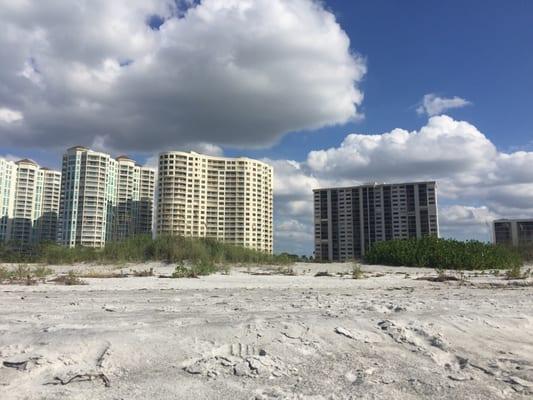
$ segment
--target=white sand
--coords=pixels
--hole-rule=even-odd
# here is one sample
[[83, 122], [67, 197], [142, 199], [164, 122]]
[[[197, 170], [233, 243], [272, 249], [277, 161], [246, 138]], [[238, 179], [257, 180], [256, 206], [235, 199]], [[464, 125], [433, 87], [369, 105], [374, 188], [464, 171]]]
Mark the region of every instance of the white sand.
[[[533, 397], [533, 287], [521, 287], [498, 276], [469, 276], [466, 283], [452, 282], [436, 283], [414, 279], [434, 272], [428, 270], [408, 268], [364, 267], [370, 277], [355, 281], [348, 276], [314, 277], [316, 271], [349, 271], [349, 265], [297, 264], [294, 269], [298, 276], [248, 274], [246, 268], [235, 269], [228, 275], [214, 275], [197, 279], [168, 279], [153, 277], [87, 278], [88, 286], [64, 286], [48, 283], [35, 286], [0, 285], [0, 362], [9, 364], [0, 366], [0, 399], [362, 399], [528, 399]], [[151, 264], [123, 267], [124, 271], [155, 268], [156, 274], [170, 274], [172, 267]], [[63, 272], [69, 269], [103, 271], [111, 267], [54, 267]]]

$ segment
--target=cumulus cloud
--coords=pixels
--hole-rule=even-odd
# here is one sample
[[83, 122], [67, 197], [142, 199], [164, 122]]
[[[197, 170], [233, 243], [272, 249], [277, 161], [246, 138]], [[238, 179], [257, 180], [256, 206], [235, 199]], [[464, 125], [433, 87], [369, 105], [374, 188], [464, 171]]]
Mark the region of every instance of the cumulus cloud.
[[4, 123], [9, 124], [19, 121], [23, 119], [23, 116], [21, 112], [7, 108], [3, 107], [1, 108], [0, 109], [0, 123]]
[[441, 207], [439, 211], [439, 222], [441, 227], [440, 232], [443, 237], [451, 237], [459, 239], [468, 239], [475, 238], [488, 241], [491, 240], [491, 222], [500, 217], [498, 214], [490, 210], [487, 206], [475, 207], [476, 206], [452, 205], [453, 206]]
[[462, 98], [456, 96], [452, 98], [441, 98], [434, 94], [426, 94], [423, 98], [422, 103], [417, 109], [417, 113], [422, 115], [425, 114], [429, 116], [439, 115], [451, 109], [456, 108], [461, 108], [471, 104], [469, 101]]
[[82, 0], [77, 2], [24, 0], [20, 1], [0, 0], [2, 32], [0, 36], [0, 103], [25, 115], [18, 123], [0, 127], [0, 136], [5, 145], [60, 146], [98, 143], [108, 149], [146, 151], [198, 142], [204, 142], [241, 147], [256, 147], [273, 143], [285, 133], [347, 122], [361, 116], [358, 109], [364, 97], [358, 85], [366, 71], [365, 61], [351, 50], [349, 38], [329, 11], [317, 0], [204, 0], [200, 2], [165, 0], [130, 0], [126, 1]]
[[[375, 135], [350, 134], [336, 147], [310, 152], [304, 162], [278, 160], [273, 162], [275, 173], [278, 224], [293, 219], [306, 226], [309, 233], [313, 231], [312, 189], [319, 187], [356, 185], [368, 182], [397, 182], [419, 180], [437, 180], [438, 185], [441, 232], [445, 236], [463, 239], [474, 238], [487, 241], [490, 237], [486, 223], [498, 217], [524, 217], [533, 215], [533, 152], [520, 151], [509, 153], [500, 152], [489, 139], [473, 125], [467, 122], [455, 120], [448, 116], [430, 117], [426, 125], [412, 132], [401, 129]], [[307, 246], [309, 252], [312, 248], [312, 240]]]

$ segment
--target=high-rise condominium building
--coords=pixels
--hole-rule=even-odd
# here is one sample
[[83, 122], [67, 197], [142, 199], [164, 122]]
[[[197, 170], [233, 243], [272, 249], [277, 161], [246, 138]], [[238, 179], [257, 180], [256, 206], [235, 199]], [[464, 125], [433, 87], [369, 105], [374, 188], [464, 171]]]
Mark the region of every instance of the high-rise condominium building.
[[247, 158], [231, 158], [202, 155], [194, 152], [176, 152], [161, 152], [159, 159], [157, 217], [157, 235], [166, 234], [185, 236], [212, 238], [229, 243], [271, 253], [273, 248], [273, 168], [265, 163]]
[[533, 244], [533, 219], [501, 219], [493, 221], [493, 243], [506, 245], [519, 246], [529, 245]]
[[[115, 160], [109, 154], [93, 151], [81, 146], [77, 146], [67, 150], [63, 157], [61, 191], [60, 218], [58, 232], [58, 242], [68, 246], [103, 247], [108, 240], [121, 239], [137, 233], [150, 233], [143, 232], [139, 225], [139, 207], [141, 187], [146, 187], [152, 194], [148, 197], [153, 198], [154, 182], [154, 171], [141, 173], [145, 168], [138, 166], [127, 157], [122, 156]], [[151, 182], [145, 183], [143, 179], [151, 177]], [[151, 210], [145, 218], [151, 218]]]
[[0, 158], [0, 241], [9, 241], [13, 217], [14, 203], [16, 186], [17, 166], [14, 162], [3, 159]]
[[1, 240], [14, 242], [23, 245], [40, 242], [46, 240], [54, 240], [56, 235], [57, 221], [59, 206], [59, 186], [61, 175], [58, 171], [53, 171], [46, 168], [42, 168], [32, 160], [24, 159], [14, 163], [0, 159], [0, 187], [2, 191], [0, 198], [2, 203], [0, 229]]
[[152, 230], [152, 215], [153, 201], [155, 186], [155, 171], [151, 169], [141, 167], [133, 160], [126, 156], [119, 156], [116, 160], [118, 164], [117, 193], [116, 202], [115, 225], [113, 232], [113, 239], [118, 240], [134, 235], [141, 234], [149, 234]]
[[39, 241], [47, 241], [52, 242], [56, 241], [59, 209], [60, 201], [61, 177], [61, 173], [47, 168], [41, 168], [42, 173], [43, 187], [41, 195], [40, 208], [40, 214], [36, 221], [36, 226], [37, 236]]
[[436, 182], [423, 182], [392, 184], [372, 184], [350, 187], [319, 189], [314, 190], [315, 259], [325, 261], [343, 261], [362, 257], [374, 242], [396, 239], [419, 238], [425, 235], [439, 235], [438, 224]]

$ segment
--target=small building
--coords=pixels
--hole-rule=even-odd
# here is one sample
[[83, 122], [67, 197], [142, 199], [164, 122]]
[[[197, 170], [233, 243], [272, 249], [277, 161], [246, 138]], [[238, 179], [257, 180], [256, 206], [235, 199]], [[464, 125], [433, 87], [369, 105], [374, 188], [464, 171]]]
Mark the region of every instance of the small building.
[[533, 219], [498, 219], [493, 222], [493, 240], [495, 244], [499, 244], [516, 246], [533, 245]]

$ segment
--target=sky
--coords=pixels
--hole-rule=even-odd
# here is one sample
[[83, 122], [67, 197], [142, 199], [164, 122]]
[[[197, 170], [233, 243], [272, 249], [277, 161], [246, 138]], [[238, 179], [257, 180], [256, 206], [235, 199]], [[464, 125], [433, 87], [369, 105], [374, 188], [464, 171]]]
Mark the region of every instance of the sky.
[[371, 2], [331, 0], [183, 0], [75, 1], [0, 0], [0, 157], [13, 158], [31, 157], [43, 166], [59, 168], [61, 153], [69, 146], [81, 144], [116, 155], [126, 153], [152, 166], [158, 152], [171, 149], [194, 150], [211, 154], [255, 157], [273, 164], [275, 172], [275, 250], [310, 255], [313, 247], [312, 189], [325, 186], [435, 179], [438, 183], [441, 236], [463, 239], [490, 240], [488, 225], [495, 217], [533, 217], [533, 2], [527, 0], [499, 1], [376, 0]]

